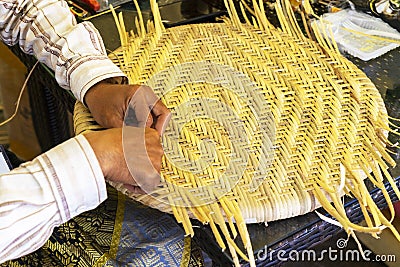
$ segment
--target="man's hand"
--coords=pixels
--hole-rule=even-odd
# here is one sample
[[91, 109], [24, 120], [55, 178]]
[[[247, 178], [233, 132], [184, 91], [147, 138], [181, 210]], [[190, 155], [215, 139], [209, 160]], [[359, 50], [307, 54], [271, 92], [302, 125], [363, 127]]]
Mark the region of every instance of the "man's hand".
[[[117, 128], [109, 129], [102, 131], [95, 131], [84, 134], [94, 151], [99, 162], [104, 175], [107, 180], [123, 183], [127, 189], [136, 193], [144, 193], [155, 188], [160, 182], [160, 178], [159, 174], [160, 170], [163, 151], [160, 141], [160, 136], [156, 130], [149, 128], [142, 128], [128, 127], [129, 141], [129, 145], [132, 149], [133, 153], [129, 153], [129, 157], [126, 162], [123, 149], [122, 136], [122, 128]], [[140, 187], [137, 181], [140, 181], [140, 185], [144, 185], [146, 190]], [[142, 133], [131, 135], [130, 133], [132, 131]], [[133, 177], [130, 171], [135, 175], [140, 175], [140, 177]], [[133, 144], [143, 144], [139, 146], [130, 146]], [[142, 146], [146, 151], [141, 151]], [[127, 166], [127, 161], [130, 166]]]
[[[122, 127], [126, 112], [130, 104], [135, 103], [133, 107], [134, 111], [139, 119], [144, 119], [140, 117], [146, 114], [146, 118], [142, 125], [136, 125], [139, 127], [150, 127], [156, 129], [161, 136], [168, 122], [171, 114], [167, 107], [161, 102], [150, 87], [146, 86], [113, 84], [105, 82], [100, 82], [92, 87], [86, 94], [84, 100], [96, 121], [102, 126], [106, 128]], [[147, 117], [150, 111], [151, 116]]]

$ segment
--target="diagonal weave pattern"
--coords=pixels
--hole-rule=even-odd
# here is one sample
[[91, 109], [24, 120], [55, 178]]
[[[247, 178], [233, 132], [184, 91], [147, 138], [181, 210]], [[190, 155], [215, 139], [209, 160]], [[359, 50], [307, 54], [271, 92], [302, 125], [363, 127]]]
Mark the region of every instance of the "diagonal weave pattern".
[[[253, 22], [241, 23], [231, 2], [227, 4], [231, 16], [221, 23], [189, 25], [163, 29], [155, 2], [152, 1], [155, 21], [145, 32], [142, 20], [138, 22], [139, 35], [127, 35], [124, 31], [122, 16], [118, 22], [122, 46], [110, 56], [128, 76], [132, 84], [149, 84], [173, 113], [173, 119], [163, 138], [165, 153], [162, 171], [163, 187], [156, 194], [140, 197], [123, 192], [147, 205], [173, 214], [184, 226], [187, 234], [193, 234], [189, 217], [193, 217], [210, 225], [221, 247], [225, 249], [222, 233], [237, 263], [236, 251], [247, 260], [233, 241], [238, 232], [246, 247], [249, 260], [254, 263], [250, 242], [245, 223], [264, 222], [297, 216], [312, 211], [321, 204], [350, 234], [355, 230], [375, 234], [388, 227], [398, 236], [390, 222], [382, 215], [369, 195], [363, 181], [367, 177], [378, 187], [383, 188], [383, 178], [393, 181], [387, 170], [388, 166], [395, 164], [386, 151], [389, 120], [380, 94], [364, 73], [338, 53], [333, 43], [328, 43], [316, 32], [319, 44], [304, 37], [297, 26], [286, 3], [276, 3], [282, 29], [277, 29], [270, 25], [262, 9], [254, 3], [256, 17]], [[359, 200], [367, 222], [367, 227], [352, 224], [346, 215], [340, 197], [345, 194], [351, 195]], [[82, 105], [77, 104], [75, 112], [75, 125], [77, 134], [98, 127]], [[112, 184], [122, 190], [121, 186]]]

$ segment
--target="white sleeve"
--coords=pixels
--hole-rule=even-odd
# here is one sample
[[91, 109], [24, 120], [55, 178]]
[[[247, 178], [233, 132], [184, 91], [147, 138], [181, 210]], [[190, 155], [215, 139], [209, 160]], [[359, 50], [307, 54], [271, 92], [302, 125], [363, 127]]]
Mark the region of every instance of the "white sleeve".
[[26, 255], [38, 249], [45, 243], [52, 233], [54, 227], [63, 223], [83, 212], [97, 207], [107, 196], [105, 181], [100, 166], [92, 149], [84, 136], [79, 135], [61, 144], [31, 161], [26, 163], [6, 174], [0, 175], [0, 263]]
[[5, 44], [12, 45], [18, 43], [22, 50], [26, 53], [35, 55], [41, 61], [55, 71], [55, 78], [61, 87], [71, 90], [77, 99], [83, 102], [83, 98], [88, 89], [98, 82], [109, 78], [124, 77], [121, 81], [127, 79], [120, 69], [108, 58], [101, 36], [95, 27], [89, 22], [77, 23], [66, 2], [61, 0], [0, 0], [0, 35]]

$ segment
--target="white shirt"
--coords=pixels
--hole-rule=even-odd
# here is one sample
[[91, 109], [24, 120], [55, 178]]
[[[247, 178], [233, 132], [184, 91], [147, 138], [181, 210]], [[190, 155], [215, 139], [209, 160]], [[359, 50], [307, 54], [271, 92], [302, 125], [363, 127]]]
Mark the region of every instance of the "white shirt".
[[0, 0], [0, 36], [6, 44], [11, 45], [18, 43], [24, 52], [35, 55], [41, 61], [55, 71], [55, 78], [61, 87], [71, 90], [76, 98], [83, 102], [83, 98], [88, 89], [98, 82], [105, 79], [125, 76], [119, 68], [108, 58], [100, 35], [96, 28], [89, 22], [84, 22], [77, 24], [75, 18], [70, 11], [66, 2], [59, 0]]
[[[82, 136], [78, 136], [37, 157], [32, 161], [24, 164], [19, 168], [0, 176], [0, 263], [10, 259], [17, 258], [32, 252], [41, 247], [50, 236], [54, 227], [85, 211], [95, 208], [107, 197], [105, 182], [101, 169], [93, 151], [86, 139]], [[71, 89], [76, 98], [82, 101], [85, 93], [94, 84], [105, 79], [125, 76], [108, 58], [102, 40], [98, 32], [91, 23], [87, 22], [77, 24], [66, 3], [59, 0], [0, 0], [0, 36], [5, 43], [9, 45], [19, 44], [22, 50], [35, 56], [55, 71], [55, 76], [60, 86], [66, 89]]]
[[26, 163], [6, 174], [0, 175], [0, 263], [10, 259], [14, 259], [30, 253], [41, 247], [51, 235], [54, 227], [63, 223], [83, 212], [93, 209], [106, 199], [107, 195], [105, 181], [100, 166], [92, 149], [83, 135], [79, 135], [61, 144], [31, 161]]

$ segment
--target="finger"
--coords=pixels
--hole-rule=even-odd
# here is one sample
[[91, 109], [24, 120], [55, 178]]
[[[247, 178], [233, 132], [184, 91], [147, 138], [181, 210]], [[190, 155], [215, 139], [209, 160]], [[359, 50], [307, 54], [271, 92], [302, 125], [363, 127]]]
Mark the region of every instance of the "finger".
[[164, 113], [158, 116], [157, 117], [153, 126], [153, 127], [159, 134], [161, 136], [164, 134], [165, 130], [167, 127], [172, 116], [172, 113], [168, 111], [168, 113]]
[[157, 133], [156, 130], [152, 129], [147, 129], [146, 132], [146, 141], [145, 139], [146, 152], [149, 159], [152, 164], [153, 168], [158, 172], [156, 173], [160, 173], [162, 161], [162, 157], [164, 153], [162, 146], [160, 142], [160, 138]]
[[164, 105], [161, 100], [158, 100], [153, 107], [152, 112], [152, 113], [154, 117], [154, 121], [153, 128], [157, 130], [160, 136], [163, 134], [171, 118], [171, 113], [169, 109]]
[[145, 101], [146, 101], [145, 97], [140, 93], [136, 93], [132, 98], [131, 102], [130, 103], [130, 108], [128, 111], [127, 117], [125, 120], [126, 122], [128, 117], [129, 119], [128, 125], [143, 128], [153, 123], [153, 119], [150, 113], [150, 111], [149, 107]]
[[145, 127], [151, 128], [154, 122], [154, 121], [153, 117], [149, 114], [149, 115], [146, 122]]
[[[138, 185], [145, 191], [149, 193], [157, 187], [161, 180], [159, 169], [161, 165], [162, 149], [157, 132], [153, 129], [147, 129], [135, 127], [123, 127], [123, 138], [124, 154], [128, 169]], [[147, 135], [144, 135], [146, 131]]]
[[124, 184], [123, 186], [129, 191], [132, 193], [137, 194], [146, 194], [146, 192], [138, 186], [136, 186], [128, 184]]
[[134, 110], [128, 110], [129, 116], [131, 120], [129, 125], [139, 127], [150, 127], [154, 122], [153, 117], [151, 111], [156, 104], [160, 99], [156, 96], [151, 88], [147, 86], [140, 86], [132, 97], [129, 106]]

